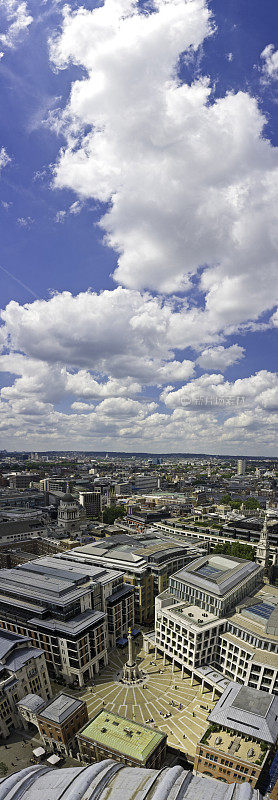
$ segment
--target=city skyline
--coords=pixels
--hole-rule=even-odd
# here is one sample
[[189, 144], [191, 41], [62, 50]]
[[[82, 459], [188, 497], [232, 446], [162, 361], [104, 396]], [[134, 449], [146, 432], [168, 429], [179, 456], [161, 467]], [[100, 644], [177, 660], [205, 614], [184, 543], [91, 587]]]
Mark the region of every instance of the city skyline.
[[277, 454], [278, 379], [277, 374], [277, 299], [278, 43], [273, 38], [278, 16], [272, 0], [238, 3], [200, 0], [158, 0], [154, 4], [107, 0], [101, 4], [88, 0], [64, 6], [57, 0], [3, 0], [0, 10], [0, 82], [2, 117], [0, 128], [1, 321], [1, 447], [10, 450], [51, 450], [236, 455], [271, 457]]

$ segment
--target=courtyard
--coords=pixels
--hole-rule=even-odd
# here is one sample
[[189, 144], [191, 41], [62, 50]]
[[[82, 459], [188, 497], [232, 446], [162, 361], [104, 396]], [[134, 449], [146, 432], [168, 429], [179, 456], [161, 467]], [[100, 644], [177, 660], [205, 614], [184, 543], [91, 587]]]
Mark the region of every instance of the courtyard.
[[189, 676], [181, 677], [181, 671], [176, 667], [173, 673], [170, 665], [163, 666], [163, 659], [161, 655], [155, 658], [153, 653], [146, 655], [141, 648], [137, 650], [137, 663], [145, 676], [142, 683], [131, 686], [124, 685], [120, 681], [122, 667], [127, 659], [127, 652], [116, 649], [109, 654], [109, 664], [95, 679], [94, 686], [83, 690], [81, 696], [87, 703], [89, 718], [103, 708], [120, 714], [131, 720], [148, 724], [168, 734], [168, 746], [183, 752], [188, 755], [191, 761], [195, 754], [196, 745], [208, 726], [207, 718], [209, 713], [216, 703], [212, 701], [212, 692], [207, 689], [201, 695], [201, 685], [195, 681], [193, 687]]

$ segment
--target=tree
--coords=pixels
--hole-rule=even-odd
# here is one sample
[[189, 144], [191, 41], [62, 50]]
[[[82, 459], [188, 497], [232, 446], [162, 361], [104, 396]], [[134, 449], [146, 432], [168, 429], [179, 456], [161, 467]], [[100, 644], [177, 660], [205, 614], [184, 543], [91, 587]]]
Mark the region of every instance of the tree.
[[253, 561], [255, 560], [255, 549], [250, 546], [246, 544], [242, 544], [236, 541], [231, 543], [220, 543], [215, 546], [212, 553], [224, 554], [236, 557]]
[[227, 493], [225, 494], [223, 494], [221, 498], [221, 502], [225, 504], [230, 504], [231, 500], [231, 495]]
[[103, 513], [103, 521], [104, 523], [112, 525], [117, 518], [122, 518], [124, 517], [126, 512], [122, 506], [115, 506], [117, 507], [106, 508]]
[[245, 508], [250, 510], [260, 508], [260, 504], [259, 501], [254, 498], [250, 497], [252, 498], [247, 499], [244, 503]]

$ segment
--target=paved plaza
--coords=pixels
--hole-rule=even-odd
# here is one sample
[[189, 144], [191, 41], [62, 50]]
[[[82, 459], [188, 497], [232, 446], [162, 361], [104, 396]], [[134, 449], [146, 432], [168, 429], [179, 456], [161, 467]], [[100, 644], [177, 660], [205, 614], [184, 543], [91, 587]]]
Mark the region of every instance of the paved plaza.
[[[33, 749], [43, 745], [38, 732], [34, 735], [28, 732], [21, 730], [11, 735], [5, 742], [0, 744], [0, 779], [5, 776], [13, 773], [21, 769], [34, 765], [35, 761], [33, 754]], [[80, 766], [80, 762], [76, 759], [65, 757], [62, 763], [63, 767]], [[47, 766], [46, 756], [42, 763]], [[47, 755], [51, 755], [50, 750]]]
[[212, 691], [207, 690], [201, 695], [201, 685], [195, 681], [192, 687], [189, 675], [181, 679], [181, 672], [177, 667], [173, 673], [170, 665], [163, 666], [163, 658], [159, 656], [155, 659], [153, 652], [147, 655], [141, 649], [137, 655], [137, 663], [146, 676], [143, 683], [132, 686], [127, 686], [120, 683], [121, 669], [127, 658], [127, 653], [116, 649], [109, 654], [109, 665], [96, 677], [94, 687], [82, 691], [82, 698], [86, 700], [89, 718], [102, 708], [118, 713], [131, 720], [149, 724], [153, 727], [167, 733], [169, 746], [182, 751], [192, 757], [195, 753], [196, 744], [208, 726], [207, 716], [216, 703], [212, 701]]

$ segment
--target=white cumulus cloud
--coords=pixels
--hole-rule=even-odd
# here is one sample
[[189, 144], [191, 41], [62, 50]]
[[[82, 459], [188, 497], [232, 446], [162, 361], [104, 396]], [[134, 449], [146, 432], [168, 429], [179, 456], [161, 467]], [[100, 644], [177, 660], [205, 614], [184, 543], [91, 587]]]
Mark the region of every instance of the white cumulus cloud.
[[118, 264], [114, 273], [115, 280], [130, 289], [150, 288], [164, 293], [190, 288], [190, 278], [202, 267], [199, 288], [205, 295], [205, 311], [197, 315], [197, 324], [216, 330], [226, 325], [238, 325], [257, 318], [264, 310], [271, 309], [278, 293], [277, 260], [278, 188], [278, 152], [264, 136], [265, 120], [256, 99], [247, 92], [230, 92], [215, 100], [207, 76], [187, 84], [180, 81], [177, 67], [181, 53], [194, 53], [212, 31], [212, 23], [206, 0], [174, 1], [157, 0], [152, 13], [142, 13], [134, 3], [105, 0], [103, 6], [90, 10], [66, 11], [61, 31], [51, 43], [51, 56], [57, 68], [64, 68], [72, 63], [84, 66], [86, 77], [73, 83], [68, 104], [59, 121], [67, 140], [56, 165], [54, 185], [74, 190], [80, 198], [94, 198], [109, 205], [101, 220], [106, 242], [118, 253]]
[[235, 344], [228, 347], [221, 346], [206, 348], [202, 353], [197, 360], [197, 364], [204, 369], [225, 371], [230, 366], [242, 359], [244, 356], [244, 347]]

